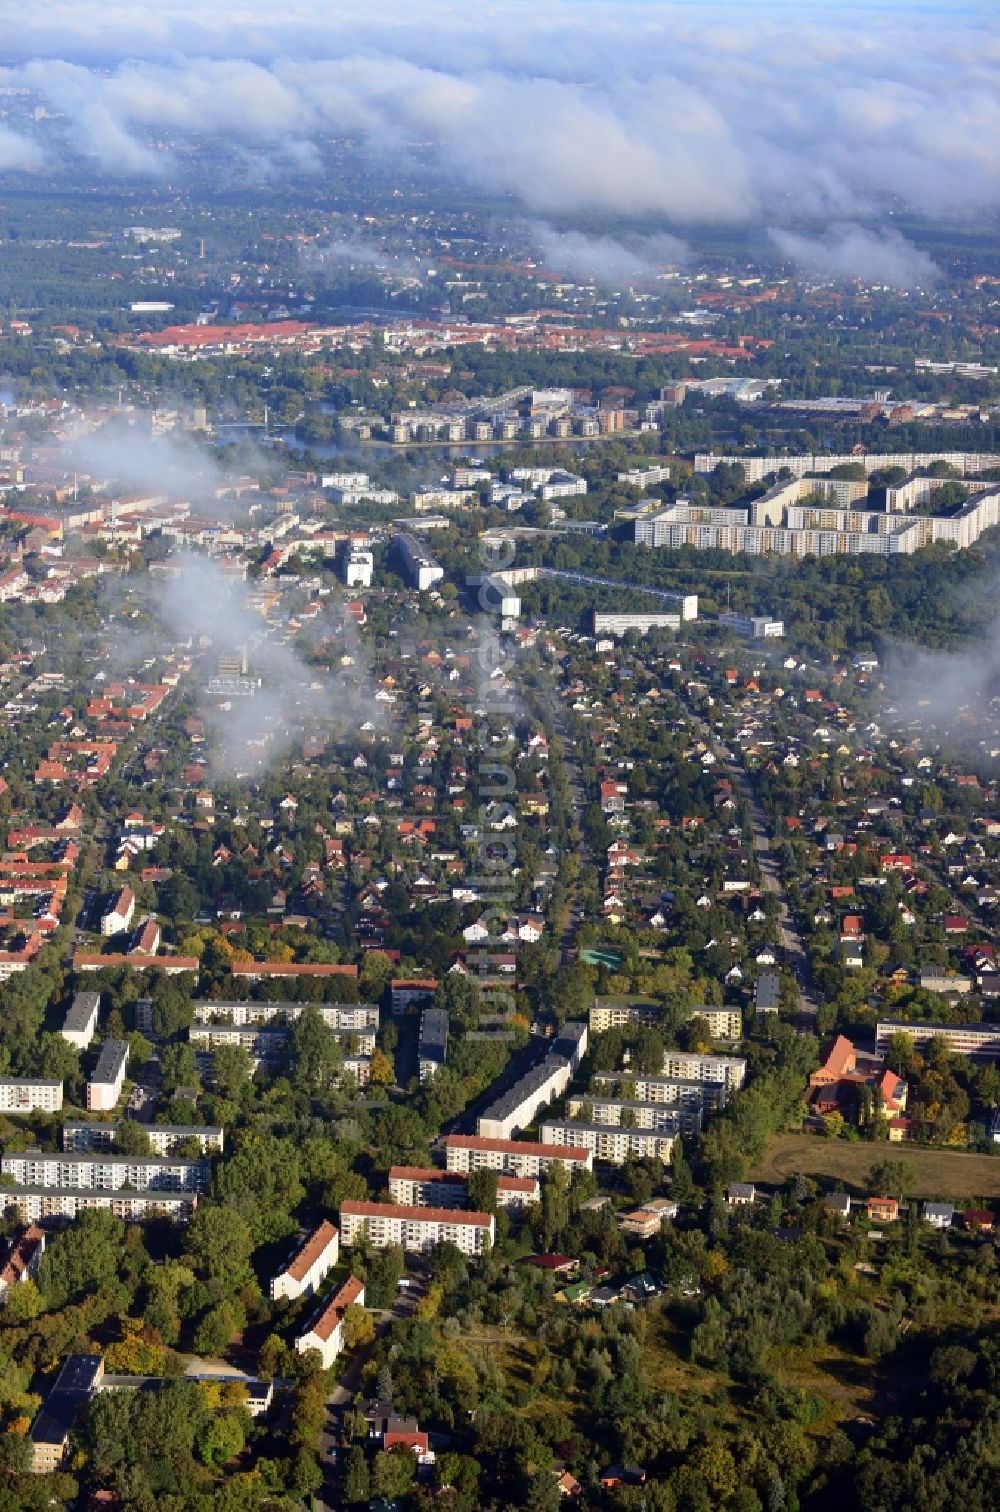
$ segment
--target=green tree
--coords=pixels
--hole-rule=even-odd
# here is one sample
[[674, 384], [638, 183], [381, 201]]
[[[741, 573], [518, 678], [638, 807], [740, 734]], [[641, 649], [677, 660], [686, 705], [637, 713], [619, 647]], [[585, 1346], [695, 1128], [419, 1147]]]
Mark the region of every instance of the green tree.
[[344, 1500], [351, 1505], [369, 1502], [371, 1494], [370, 1478], [367, 1460], [363, 1450], [357, 1446], [353, 1446], [346, 1452], [343, 1488]]
[[242, 1045], [218, 1045], [212, 1052], [212, 1074], [215, 1087], [221, 1095], [235, 1101], [249, 1084], [252, 1072], [252, 1066], [249, 1054]]
[[38, 1285], [48, 1307], [60, 1307], [77, 1296], [114, 1280], [117, 1275], [125, 1238], [125, 1228], [121, 1221], [105, 1209], [88, 1209], [79, 1215], [69, 1228], [54, 1236], [48, 1244], [39, 1266]]
[[672, 1150], [671, 1171], [671, 1195], [678, 1204], [683, 1206], [694, 1198], [696, 1190], [692, 1174], [684, 1152], [682, 1140], [678, 1138], [675, 1142]]
[[132, 1119], [124, 1118], [118, 1123], [114, 1148], [116, 1154], [129, 1155], [149, 1155], [151, 1147], [148, 1134], [141, 1124]]
[[339, 1043], [330, 1032], [316, 1007], [307, 1007], [289, 1028], [287, 1051], [287, 1074], [294, 1085], [312, 1093], [324, 1091], [333, 1086], [340, 1074], [343, 1058]]
[[187, 1086], [200, 1087], [200, 1079], [195, 1051], [189, 1043], [178, 1043], [165, 1046], [160, 1057], [160, 1064], [163, 1087], [167, 1093], [173, 1093], [178, 1087]]
[[375, 1327], [372, 1315], [362, 1306], [352, 1303], [346, 1310], [344, 1316], [344, 1342], [346, 1348], [351, 1349], [369, 1344], [375, 1339]]
[[497, 1213], [498, 1173], [493, 1169], [483, 1168], [470, 1172], [467, 1184], [468, 1205], [474, 1211], [488, 1213]]
[[382, 1497], [390, 1500], [407, 1496], [412, 1489], [415, 1478], [415, 1466], [412, 1454], [403, 1445], [386, 1451], [379, 1451], [375, 1456], [371, 1477], [371, 1489], [376, 1497]]
[[246, 1443], [245, 1410], [218, 1413], [212, 1417], [199, 1434], [198, 1443], [198, 1453], [205, 1464], [211, 1468], [219, 1468], [235, 1459], [242, 1453]]
[[526, 1487], [523, 1505], [526, 1512], [557, 1512], [561, 1504], [561, 1493], [555, 1475], [549, 1470], [543, 1468], [529, 1477]]
[[186, 1248], [194, 1271], [200, 1278], [214, 1287], [220, 1295], [232, 1295], [255, 1282], [251, 1258], [254, 1245], [251, 1225], [236, 1207], [205, 1201], [197, 1208], [187, 1232]]
[[222, 1204], [237, 1211], [246, 1220], [254, 1245], [262, 1244], [284, 1237], [296, 1228], [291, 1214], [305, 1194], [300, 1178], [300, 1159], [294, 1142], [251, 1129], [239, 1136], [234, 1153], [217, 1171], [215, 1181], [216, 1195]]
[[867, 1185], [872, 1194], [898, 1197], [910, 1194], [916, 1181], [916, 1173], [911, 1164], [901, 1160], [885, 1159], [873, 1163], [868, 1174]]

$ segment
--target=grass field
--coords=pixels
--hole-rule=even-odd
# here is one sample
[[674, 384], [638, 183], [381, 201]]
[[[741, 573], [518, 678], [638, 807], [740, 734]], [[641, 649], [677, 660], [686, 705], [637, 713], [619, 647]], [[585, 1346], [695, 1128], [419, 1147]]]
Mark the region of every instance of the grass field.
[[796, 1173], [834, 1179], [855, 1196], [867, 1192], [867, 1173], [875, 1162], [886, 1159], [902, 1161], [915, 1172], [914, 1193], [916, 1197], [962, 1201], [1000, 1198], [1000, 1157], [904, 1146], [851, 1142], [804, 1134], [783, 1134], [773, 1138], [763, 1162], [748, 1174], [752, 1181], [779, 1186]]

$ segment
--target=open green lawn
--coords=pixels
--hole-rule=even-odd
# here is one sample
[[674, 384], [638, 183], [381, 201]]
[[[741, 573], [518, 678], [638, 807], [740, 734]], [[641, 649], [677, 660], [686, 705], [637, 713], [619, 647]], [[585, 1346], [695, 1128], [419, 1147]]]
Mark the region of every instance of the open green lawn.
[[914, 1195], [921, 1198], [938, 1198], [964, 1202], [1000, 1198], [1000, 1158], [957, 1151], [846, 1141], [805, 1134], [780, 1134], [773, 1139], [762, 1162], [748, 1174], [750, 1179], [765, 1185], [780, 1185], [796, 1173], [833, 1179], [854, 1195], [865, 1195], [867, 1174], [874, 1162], [887, 1159], [902, 1161], [916, 1172]]

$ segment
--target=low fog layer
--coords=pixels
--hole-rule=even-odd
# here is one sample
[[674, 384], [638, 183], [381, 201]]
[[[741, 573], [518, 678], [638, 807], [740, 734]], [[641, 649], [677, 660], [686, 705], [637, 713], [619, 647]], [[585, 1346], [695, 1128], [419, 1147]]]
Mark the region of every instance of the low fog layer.
[[[321, 725], [347, 730], [378, 714], [369, 689], [365, 690], [362, 654], [355, 636], [350, 647], [354, 666], [333, 671], [307, 663], [295, 647], [270, 635], [262, 616], [245, 605], [246, 583], [236, 581], [215, 561], [189, 552], [170, 557], [170, 566], [180, 570], [150, 588], [150, 607], [162, 627], [163, 639], [171, 644], [191, 639], [202, 681], [198, 703], [208, 729], [210, 762], [215, 773], [228, 776], [253, 775], [279, 762], [307, 731]], [[220, 656], [237, 656], [247, 649], [250, 682], [258, 685], [253, 693], [230, 693], [212, 685]], [[135, 637], [136, 651], [149, 652], [149, 633]], [[312, 634], [318, 637], [331, 626], [312, 626]], [[341, 641], [352, 635], [350, 626], [340, 632]]]
[[963, 649], [954, 651], [929, 651], [910, 646], [892, 646], [883, 655], [882, 679], [885, 686], [885, 702], [897, 718], [943, 729], [958, 738], [961, 732], [950, 727], [968, 716], [982, 713], [990, 700], [1000, 698], [1000, 620], [996, 620], [983, 635]]
[[856, 225], [834, 226], [825, 236], [812, 236], [783, 231], [772, 231], [771, 240], [781, 255], [803, 272], [824, 280], [859, 279], [867, 283], [887, 285], [903, 289], [931, 287], [941, 275], [933, 260], [892, 229], [875, 232]]
[[[322, 139], [349, 133], [396, 161], [418, 146], [442, 172], [541, 214], [591, 212], [662, 216], [675, 223], [746, 223], [827, 228], [852, 221], [886, 225], [889, 203], [927, 215], [991, 213], [1000, 208], [1000, 52], [987, 7], [844, 3], [709, 5], [504, 0], [463, 10], [426, 0], [364, 7], [294, 3], [277, 12], [259, 0], [239, 4], [168, 0], [147, 11], [123, 4], [60, 0], [26, 10], [4, 0], [7, 66], [0, 83], [37, 92], [56, 119], [0, 132], [0, 171], [89, 158], [106, 171], [168, 180], [184, 168], [162, 139], [217, 138], [234, 150], [322, 173]], [[873, 266], [873, 249], [851, 236], [818, 248], [790, 243], [789, 257], [853, 276]], [[875, 260], [875, 275], [906, 282], [921, 271], [896, 243], [897, 272], [885, 257]]]
[[689, 249], [681, 239], [665, 234], [629, 237], [591, 236], [575, 231], [560, 231], [543, 224], [532, 231], [540, 256], [549, 271], [579, 279], [610, 283], [650, 279], [665, 266], [683, 263], [689, 257]]

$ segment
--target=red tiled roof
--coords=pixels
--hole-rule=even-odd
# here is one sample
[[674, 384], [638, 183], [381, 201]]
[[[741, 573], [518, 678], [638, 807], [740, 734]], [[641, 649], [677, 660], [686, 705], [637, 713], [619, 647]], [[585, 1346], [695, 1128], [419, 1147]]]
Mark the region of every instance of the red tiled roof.
[[326, 1342], [335, 1331], [348, 1307], [358, 1302], [364, 1296], [364, 1283], [356, 1277], [350, 1277], [331, 1299], [320, 1315], [306, 1332]]
[[337, 1226], [325, 1219], [304, 1243], [286, 1268], [287, 1275], [300, 1282], [338, 1234]]

